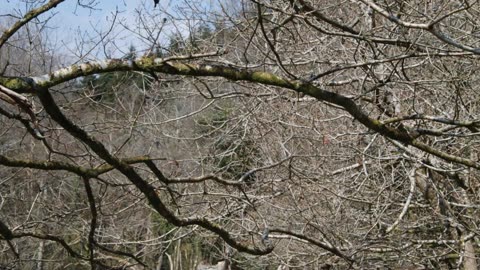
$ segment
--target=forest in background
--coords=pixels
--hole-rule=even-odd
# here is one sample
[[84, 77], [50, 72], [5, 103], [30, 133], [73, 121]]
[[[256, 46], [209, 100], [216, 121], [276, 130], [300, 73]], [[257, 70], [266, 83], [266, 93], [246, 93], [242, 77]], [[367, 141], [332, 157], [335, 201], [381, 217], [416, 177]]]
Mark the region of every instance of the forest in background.
[[163, 3], [153, 9], [153, 1], [142, 1], [136, 10], [135, 25], [112, 20], [111, 29], [125, 29], [136, 41], [121, 50], [114, 32], [103, 32], [88, 24], [84, 25], [98, 35], [78, 40], [78, 51], [67, 51], [52, 47], [50, 18], [55, 15], [56, 7], [75, 1], [78, 9], [95, 9], [95, 0], [28, 0], [29, 10], [20, 16], [2, 13], [0, 24], [0, 269], [9, 269], [335, 269], [478, 269], [480, 244], [479, 117], [480, 88], [478, 71], [480, 2], [476, 1], [364, 0], [335, 1], [317, 0], [215, 0], [209, 5], [196, 0], [172, 2], [174, 13]]

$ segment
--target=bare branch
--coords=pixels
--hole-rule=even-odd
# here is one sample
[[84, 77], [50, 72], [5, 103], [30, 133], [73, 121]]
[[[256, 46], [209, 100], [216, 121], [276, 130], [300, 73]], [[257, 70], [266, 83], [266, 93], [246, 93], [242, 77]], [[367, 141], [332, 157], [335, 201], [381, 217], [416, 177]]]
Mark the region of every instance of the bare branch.
[[14, 34], [23, 26], [33, 19], [55, 7], [59, 4], [65, 1], [66, 0], [50, 0], [49, 2], [42, 6], [38, 8], [30, 10], [22, 19], [18, 21], [7, 30], [3, 32], [3, 33], [0, 37], [0, 48], [4, 47], [3, 46], [13, 34]]

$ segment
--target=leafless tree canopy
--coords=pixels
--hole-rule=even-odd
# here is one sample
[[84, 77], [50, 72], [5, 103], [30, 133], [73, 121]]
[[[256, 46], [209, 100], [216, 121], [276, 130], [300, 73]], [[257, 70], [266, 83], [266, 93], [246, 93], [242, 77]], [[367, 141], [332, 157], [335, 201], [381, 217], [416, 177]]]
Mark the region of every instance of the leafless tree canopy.
[[64, 26], [51, 24], [60, 7], [71, 5], [73, 11], [99, 9], [95, 0], [22, 0], [22, 9], [0, 11], [0, 269], [374, 269], [479, 269], [480, 195], [479, 171], [480, 99], [480, 2], [471, 0], [342, 0], [211, 0], [143, 1], [132, 11], [137, 17], [131, 21], [122, 20], [119, 9], [113, 11], [105, 24], [86, 24], [71, 36], [74, 43], [55, 42], [53, 32]]

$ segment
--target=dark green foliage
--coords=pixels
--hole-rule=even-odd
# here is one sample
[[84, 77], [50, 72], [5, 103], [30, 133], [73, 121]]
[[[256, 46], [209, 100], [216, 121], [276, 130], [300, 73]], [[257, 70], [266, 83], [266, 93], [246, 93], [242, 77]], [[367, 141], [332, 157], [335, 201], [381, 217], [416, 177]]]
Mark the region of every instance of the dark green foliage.
[[184, 38], [180, 33], [174, 33], [170, 38], [169, 44], [167, 50], [169, 55], [191, 53], [189, 54], [201, 52], [202, 47], [208, 46], [205, 44], [211, 44], [207, 41], [213, 37], [214, 32], [210, 26], [206, 23], [201, 23], [195, 30], [191, 32], [188, 38]]
[[[234, 179], [238, 179], [251, 170], [254, 165], [254, 157], [257, 153], [254, 146], [253, 141], [246, 136], [242, 126], [234, 118], [233, 110], [228, 104], [225, 108], [217, 107], [209, 114], [202, 119], [198, 121], [200, 131], [204, 133], [211, 133], [210, 137], [215, 138], [211, 152], [211, 157], [209, 161], [217, 170], [221, 171], [224, 177]], [[251, 183], [254, 179], [254, 174], [250, 174], [245, 179], [245, 183]]]
[[[78, 87], [85, 89], [88, 96], [94, 100], [100, 102], [109, 103], [114, 102], [115, 92], [132, 86], [136, 86], [142, 89], [146, 88], [148, 91], [151, 87], [151, 80], [149, 79], [143, 74], [139, 72], [112, 72], [96, 75], [92, 75], [84, 77]], [[136, 48], [132, 45], [129, 49], [129, 52], [122, 59], [134, 60], [137, 57]]]
[[168, 47], [168, 53], [169, 55], [173, 55], [177, 53], [181, 53], [185, 50], [186, 44], [183, 37], [178, 33], [171, 35]]
[[161, 216], [156, 212], [152, 212], [152, 230], [159, 236], [160, 236], [168, 232], [174, 228], [176, 227], [170, 223]]
[[[165, 247], [158, 256], [164, 256], [162, 262], [161, 269], [178, 269], [181, 263], [182, 269], [193, 269], [196, 264], [202, 256], [202, 238], [196, 235], [190, 235], [189, 237], [181, 238]], [[174, 229], [175, 227], [167, 221], [156, 212], [152, 212], [152, 231], [159, 236], [164, 235]], [[178, 235], [171, 233], [164, 238], [164, 241], [174, 238]], [[171, 266], [166, 254], [166, 253], [170, 254], [173, 259], [174, 266]]]

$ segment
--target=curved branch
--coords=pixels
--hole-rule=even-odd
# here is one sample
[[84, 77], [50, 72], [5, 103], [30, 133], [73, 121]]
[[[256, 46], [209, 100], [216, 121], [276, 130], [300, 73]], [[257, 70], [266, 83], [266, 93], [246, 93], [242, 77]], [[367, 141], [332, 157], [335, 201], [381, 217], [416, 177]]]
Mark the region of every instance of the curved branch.
[[475, 54], [480, 54], [480, 48], [475, 48], [465, 45], [462, 44], [456, 41], [451, 37], [445, 33], [441, 31], [441, 30], [438, 24], [434, 24], [428, 29], [430, 33], [431, 33], [440, 40], [448, 44], [465, 51], [471, 52]]
[[0, 155], [0, 164], [11, 167], [29, 168], [53, 171], [54, 170], [62, 170], [71, 172], [81, 176], [90, 177], [95, 177], [99, 175], [99, 174], [96, 170], [74, 165], [69, 163], [58, 161], [44, 161], [16, 159], [9, 158], [3, 155]]
[[407, 22], [402, 20], [398, 17], [390, 13], [386, 10], [382, 8], [370, 0], [362, 0], [360, 1], [369, 6], [373, 9], [392, 22], [401, 26], [409, 28], [425, 30], [429, 32], [435, 36], [435, 37], [443, 42], [465, 51], [471, 52], [475, 54], [480, 54], [480, 48], [475, 48], [465, 45], [461, 44], [450, 37], [445, 33], [441, 31], [439, 26], [439, 22], [444, 19], [448, 16], [466, 9], [467, 8], [461, 8], [453, 11], [448, 14], [441, 17], [428, 23], [415, 23]]
[[164, 203], [157, 194], [155, 188], [140, 176], [131, 166], [114, 156], [110, 154], [103, 144], [91, 136], [85, 131], [67, 119], [55, 102], [48, 89], [44, 88], [37, 89], [37, 94], [46, 111], [50, 116], [55, 121], [73, 136], [83, 142], [91, 148], [97, 155], [123, 174], [142, 192], [152, 207], [171, 224], [181, 227], [193, 225], [197, 225], [218, 235], [228, 244], [239, 251], [255, 255], [264, 255], [271, 252], [274, 248], [267, 248], [261, 249], [257, 247], [251, 247], [236, 240], [229, 232], [222, 228], [217, 224], [205, 218], [192, 218], [182, 219], [176, 216]]
[[[328, 251], [346, 260], [351, 263], [353, 263], [354, 259], [348, 256], [342, 252], [336, 247], [335, 247], [328, 243], [321, 242], [315, 239], [313, 239], [302, 234], [292, 232], [287, 230], [281, 229], [271, 229], [270, 232], [274, 232], [281, 233], [287, 235], [293, 236], [294, 237], [308, 242], [312, 244]], [[274, 236], [271, 237], [274, 238]]]
[[[312, 7], [304, 1], [302, 0], [297, 1], [301, 4], [301, 6], [296, 8], [300, 11], [311, 13], [314, 17], [320, 21], [323, 21], [332, 26], [345, 32], [356, 35], [358, 35], [361, 33], [348, 26], [343, 24], [330, 18], [329, 18], [323, 14], [318, 10]], [[294, 5], [296, 4], [295, 1], [290, 0], [290, 3]]]
[[387, 11], [372, 1], [370, 0], [359, 0], [362, 2], [367, 5], [374, 10], [379, 13], [386, 18], [396, 24], [409, 28], [414, 28], [419, 29], [428, 30], [429, 26], [429, 24], [423, 24], [407, 22], [392, 14]]
[[14, 34], [23, 26], [33, 19], [55, 7], [59, 4], [65, 1], [66, 0], [50, 0], [48, 3], [38, 8], [30, 10], [27, 14], [25, 14], [23, 18], [18, 21], [9, 29], [5, 31], [4, 31], [3, 35], [0, 36], [0, 48], [4, 45], [9, 38]]
[[61, 245], [70, 255], [71, 256], [75, 258], [79, 258], [83, 260], [88, 260], [80, 254], [73, 250], [73, 248], [68, 245], [66, 241], [61, 238], [56, 236], [46, 234], [26, 233], [19, 233], [13, 235], [13, 238], [31, 237], [33, 238], [51, 241], [55, 242]]
[[[117, 71], [135, 71], [158, 72], [167, 74], [178, 75], [214, 77], [221, 77], [235, 81], [245, 81], [288, 89], [311, 96], [319, 100], [340, 106], [359, 122], [368, 128], [386, 137], [415, 147], [421, 150], [451, 162], [459, 163], [472, 168], [480, 169], [480, 164], [476, 161], [449, 154], [433, 148], [417, 140], [420, 134], [413, 129], [397, 128], [382, 124], [379, 120], [370, 118], [351, 98], [323, 89], [313, 84], [299, 80], [292, 80], [267, 72], [243, 69], [222, 65], [195, 63], [184, 63], [167, 59], [148, 57], [143, 57], [135, 60], [112, 59], [70, 66], [40, 77], [26, 78], [15, 77], [17, 78], [0, 77], [0, 84], [8, 85], [7, 87], [18, 92], [25, 92], [36, 93], [39, 97], [44, 96], [48, 93], [48, 88], [79, 77], [95, 74]], [[216, 55], [216, 53], [193, 55], [186, 58], [196, 58], [208, 55]], [[50, 95], [49, 104], [54, 102]], [[100, 144], [96, 140], [89, 143]], [[49, 107], [44, 103], [45, 108], [49, 111]], [[75, 130], [84, 131], [75, 126]], [[73, 133], [74, 129], [70, 128], [69, 132]], [[91, 139], [85, 132], [86, 138]], [[59, 110], [55, 112], [49, 112], [57, 114]], [[117, 167], [108, 161], [112, 166]]]
[[28, 134], [29, 133], [35, 138], [39, 140], [43, 140], [44, 136], [39, 132], [38, 127], [34, 127], [31, 123], [31, 121], [22, 117], [21, 115], [17, 114], [13, 114], [7, 111], [2, 108], [0, 108], [0, 114], [10, 119], [14, 119], [19, 121], [27, 130]]
[[[51, 171], [66, 171], [71, 172], [83, 177], [87, 177], [94, 178], [100, 175], [110, 171], [115, 168], [110, 165], [106, 164], [100, 166], [96, 168], [88, 168], [71, 164], [66, 162], [58, 161], [36, 160], [31, 160], [15, 159], [9, 158], [3, 155], [0, 155], [0, 165], [3, 165], [11, 167], [29, 168], [36, 169]], [[152, 159], [146, 156], [141, 156], [137, 157], [133, 157], [120, 160], [127, 164], [133, 164], [142, 163], [148, 161], [156, 160], [157, 159]]]

